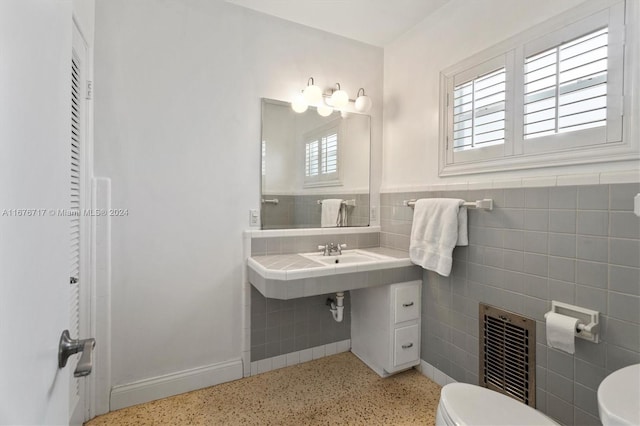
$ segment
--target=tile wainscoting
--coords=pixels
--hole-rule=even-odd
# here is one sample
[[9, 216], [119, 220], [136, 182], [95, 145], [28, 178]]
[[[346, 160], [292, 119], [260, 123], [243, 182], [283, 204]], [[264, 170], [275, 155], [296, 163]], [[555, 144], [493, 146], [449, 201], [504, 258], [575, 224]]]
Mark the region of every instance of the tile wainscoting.
[[[461, 198], [467, 200], [490, 198], [494, 200], [494, 211], [469, 210], [469, 247], [456, 247], [452, 274], [447, 278], [425, 270], [423, 276], [422, 357], [424, 361], [455, 381], [478, 383], [478, 303], [483, 302], [533, 318], [537, 321], [537, 353], [536, 360], [537, 408], [564, 424], [599, 425], [596, 392], [599, 384], [610, 372], [640, 361], [640, 219], [633, 214], [633, 198], [640, 190], [639, 183], [616, 184], [477, 190], [397, 193], [381, 193], [381, 246], [408, 250], [413, 210], [402, 205], [403, 200], [432, 197]], [[547, 348], [543, 313], [549, 311], [552, 299], [601, 311], [601, 343], [595, 344], [577, 338], [575, 355]]]

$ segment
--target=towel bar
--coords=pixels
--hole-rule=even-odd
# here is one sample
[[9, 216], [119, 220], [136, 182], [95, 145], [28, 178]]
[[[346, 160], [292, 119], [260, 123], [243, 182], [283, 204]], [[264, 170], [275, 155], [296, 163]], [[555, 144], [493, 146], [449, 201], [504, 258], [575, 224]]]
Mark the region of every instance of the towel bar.
[[275, 205], [279, 204], [279, 199], [277, 198], [273, 198], [275, 199], [261, 199], [262, 203], [267, 204], [275, 204]]
[[[491, 211], [493, 208], [493, 199], [481, 199], [483, 200], [478, 200], [471, 202], [465, 201], [462, 206], [475, 209], [482, 209]], [[414, 207], [416, 202], [415, 198], [410, 200], [403, 200], [403, 206]]]
[[[354, 199], [350, 199], [352, 200], [343, 200], [341, 204], [343, 205], [350, 206], [356, 206], [356, 200]], [[317, 204], [320, 205], [322, 204], [323, 200], [317, 200]]]

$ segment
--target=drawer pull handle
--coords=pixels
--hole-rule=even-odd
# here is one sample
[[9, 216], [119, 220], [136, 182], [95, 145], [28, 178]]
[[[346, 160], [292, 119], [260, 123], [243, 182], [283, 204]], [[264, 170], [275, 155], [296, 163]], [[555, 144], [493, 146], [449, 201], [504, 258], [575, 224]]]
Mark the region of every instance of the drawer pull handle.
[[410, 307], [414, 305], [414, 302], [409, 302], [411, 303], [403, 303], [402, 306], [405, 307]]
[[409, 348], [413, 347], [413, 343], [410, 343], [402, 345], [402, 348], [405, 349], [409, 349]]

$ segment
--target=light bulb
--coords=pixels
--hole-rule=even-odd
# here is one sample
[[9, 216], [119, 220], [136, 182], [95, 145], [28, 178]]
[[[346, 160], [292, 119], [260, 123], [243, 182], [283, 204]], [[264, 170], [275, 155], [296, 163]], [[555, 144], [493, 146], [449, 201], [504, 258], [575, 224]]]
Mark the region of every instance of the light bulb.
[[367, 96], [366, 95], [362, 95], [357, 98], [355, 102], [355, 109], [360, 112], [364, 113], [368, 112], [371, 108], [372, 107], [372, 103], [371, 99]]
[[332, 95], [331, 96], [331, 102], [334, 107], [339, 109], [344, 107], [348, 104], [349, 100], [349, 97], [346, 91], [339, 89], [335, 91], [334, 91]]
[[291, 106], [293, 110], [297, 113], [301, 113], [305, 112], [308, 108], [308, 104], [305, 99], [302, 93], [298, 93], [294, 98], [292, 101]]
[[333, 108], [323, 103], [322, 102], [319, 106], [318, 104], [317, 110], [318, 114], [323, 117], [327, 117], [331, 115], [333, 112]]
[[308, 104], [319, 104], [323, 100], [322, 91], [317, 85], [311, 84], [304, 89], [303, 94], [305, 99]]

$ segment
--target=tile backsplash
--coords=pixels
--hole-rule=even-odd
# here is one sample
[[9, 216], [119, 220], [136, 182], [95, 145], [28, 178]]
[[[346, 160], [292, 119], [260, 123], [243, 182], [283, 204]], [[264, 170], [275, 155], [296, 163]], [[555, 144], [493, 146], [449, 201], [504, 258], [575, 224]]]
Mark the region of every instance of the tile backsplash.
[[347, 244], [347, 249], [378, 247], [380, 244], [379, 238], [380, 236], [379, 232], [361, 232], [357, 233], [350, 233], [319, 235], [254, 238], [251, 239], [251, 256], [314, 252], [318, 251], [318, 246], [328, 243], [334, 243]]
[[[640, 192], [640, 183], [624, 184], [381, 194], [381, 246], [408, 250], [413, 210], [401, 204], [406, 199], [437, 197], [471, 200], [490, 198], [494, 200], [494, 211], [469, 210], [469, 246], [455, 248], [452, 275], [446, 278], [425, 270], [423, 275], [422, 359], [456, 380], [471, 383], [478, 383], [478, 303], [483, 302], [527, 316], [537, 321], [537, 345], [536, 372], [538, 408], [565, 424], [599, 424], [596, 392], [599, 384], [610, 372], [640, 361], [640, 219], [633, 214], [633, 196]], [[601, 311], [601, 344], [576, 339], [576, 354], [572, 355], [546, 347], [544, 313], [550, 309], [552, 299]]]

